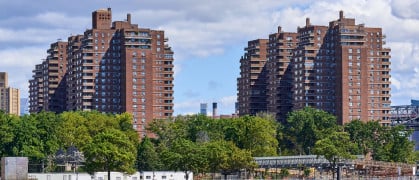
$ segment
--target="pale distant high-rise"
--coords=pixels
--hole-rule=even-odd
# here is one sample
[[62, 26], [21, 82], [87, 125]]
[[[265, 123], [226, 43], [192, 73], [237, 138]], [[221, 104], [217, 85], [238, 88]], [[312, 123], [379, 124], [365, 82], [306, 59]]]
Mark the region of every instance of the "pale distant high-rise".
[[8, 86], [8, 74], [5, 72], [0, 72], [0, 110], [2, 110], [9, 114], [21, 115], [20, 114], [20, 93], [19, 89], [13, 88]]
[[201, 103], [200, 106], [200, 114], [207, 116], [207, 103]]

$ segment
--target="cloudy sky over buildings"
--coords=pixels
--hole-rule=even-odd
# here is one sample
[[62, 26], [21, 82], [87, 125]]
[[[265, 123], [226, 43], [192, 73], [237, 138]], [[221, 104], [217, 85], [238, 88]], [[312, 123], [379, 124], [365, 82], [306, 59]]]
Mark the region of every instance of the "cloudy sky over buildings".
[[247, 45], [247, 41], [260, 38], [267, 38], [270, 33], [276, 32], [278, 26], [282, 26], [284, 31], [296, 31], [298, 26], [305, 26], [305, 17], [310, 17], [312, 25], [328, 25], [328, 22], [337, 19], [339, 10], [343, 10], [345, 17], [354, 18], [358, 24], [364, 23], [367, 27], [382, 27], [386, 37], [386, 47], [392, 48], [391, 57], [392, 105], [409, 104], [411, 98], [419, 99], [419, 0], [292, 0], [175, 0], [71, 0], [42, 0], [38, 1], [18, 0], [7, 1], [0, 0], [0, 71], [5, 71], [9, 73], [9, 85], [21, 89], [22, 97], [28, 97], [28, 81], [31, 77], [35, 64], [39, 64], [47, 55], [46, 51], [51, 43], [60, 39], [66, 40], [69, 35], [81, 34], [87, 29], [91, 28], [91, 12], [98, 9], [112, 7], [113, 20], [125, 20], [127, 12], [132, 14], [132, 22], [137, 24], [141, 27], [164, 30], [175, 53], [175, 114], [199, 113], [199, 103], [206, 103], [219, 102], [218, 111], [222, 114], [230, 114], [234, 112], [234, 103], [236, 99], [236, 80], [239, 75], [239, 60], [244, 52], [243, 48]]

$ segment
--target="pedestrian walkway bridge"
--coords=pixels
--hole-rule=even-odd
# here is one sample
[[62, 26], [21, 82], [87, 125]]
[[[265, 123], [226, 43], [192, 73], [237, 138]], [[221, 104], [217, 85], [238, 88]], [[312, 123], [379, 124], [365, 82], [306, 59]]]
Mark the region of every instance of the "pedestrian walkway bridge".
[[[416, 164], [399, 163], [368, 160], [365, 159], [363, 155], [357, 155], [355, 159], [348, 159], [340, 160], [337, 164], [338, 167], [342, 167], [350, 170], [351, 171], [358, 171], [372, 176], [381, 177], [399, 176], [401, 175], [410, 176], [416, 174]], [[317, 169], [330, 169], [330, 163], [324, 157], [315, 155], [305, 155], [303, 156], [290, 156], [268, 157], [254, 157], [255, 160], [259, 168], [265, 169], [286, 168], [292, 168], [311, 167]]]
[[[329, 166], [329, 164], [328, 160], [321, 156], [313, 155], [304, 155], [302, 156], [290, 156], [268, 157], [256, 157], [254, 158], [260, 169], [261, 168], [284, 168], [303, 167], [301, 166], [308, 167], [324, 167]], [[337, 163], [342, 166], [346, 165], [347, 166], [352, 165], [354, 164], [354, 160], [342, 160]], [[359, 155], [357, 157], [356, 155], [356, 160], [363, 160], [365, 156]]]

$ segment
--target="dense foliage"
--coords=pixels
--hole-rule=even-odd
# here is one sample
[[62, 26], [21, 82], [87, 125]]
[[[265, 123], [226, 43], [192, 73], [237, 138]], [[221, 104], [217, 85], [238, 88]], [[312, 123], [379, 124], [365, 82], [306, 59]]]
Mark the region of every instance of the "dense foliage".
[[97, 112], [66, 112], [59, 114], [44, 112], [19, 117], [0, 112], [0, 156], [28, 156], [31, 164], [45, 164], [46, 167], [39, 167], [31, 171], [57, 171], [55, 159], [58, 152], [65, 151], [69, 149], [77, 149], [84, 153], [86, 160], [83, 170], [88, 172], [99, 171], [122, 171], [128, 173], [135, 171], [147, 171], [170, 170], [187, 172], [191, 171], [197, 174], [220, 172], [225, 175], [246, 169], [250, 173], [256, 166], [253, 157], [285, 155], [300, 155], [309, 154], [324, 155], [331, 163], [340, 158], [350, 158], [354, 155], [367, 155], [376, 160], [395, 162], [413, 162], [419, 158], [418, 153], [413, 153], [413, 144], [408, 138], [412, 132], [401, 126], [393, 127], [381, 126], [378, 122], [372, 121], [366, 122], [355, 120], [343, 126], [337, 125], [335, 117], [325, 112], [311, 108], [307, 108], [292, 112], [288, 116], [287, 121], [282, 124], [277, 123], [272, 116], [266, 113], [255, 116], [245, 116], [238, 118], [215, 119], [201, 115], [179, 116], [173, 119], [155, 120], [149, 125], [148, 130], [153, 136], [144, 138], [140, 141], [137, 134], [132, 128], [132, 116], [126, 113], [118, 115], [105, 114]]
[[[132, 157], [109, 156], [109, 161], [121, 162], [116, 169], [108, 164], [96, 164], [93, 169], [92, 166], [85, 166], [84, 169], [90, 172], [97, 170], [117, 170], [125, 172], [133, 172], [133, 168], [136, 160], [136, 147], [138, 143], [138, 135], [132, 128], [131, 122], [132, 120], [131, 115], [125, 113], [120, 115], [103, 114], [98, 112], [66, 112], [58, 115], [50, 112], [43, 112], [19, 117], [0, 112], [0, 144], [0, 156], [25, 156], [29, 158], [30, 167], [29, 171], [53, 171], [57, 169], [55, 162], [57, 158], [57, 152], [70, 153], [65, 151], [69, 149], [75, 149], [84, 152], [87, 160], [86, 164], [95, 163], [89, 159], [92, 156], [98, 157], [97, 154], [102, 154], [104, 149], [98, 150], [93, 148], [103, 147], [101, 143], [108, 143], [106, 148], [110, 149], [114, 145], [120, 146], [122, 143], [121, 151], [125, 151], [128, 149]], [[111, 141], [103, 137], [108, 134], [114, 135], [116, 137], [121, 136], [119, 140]], [[100, 142], [101, 140], [107, 142]]]

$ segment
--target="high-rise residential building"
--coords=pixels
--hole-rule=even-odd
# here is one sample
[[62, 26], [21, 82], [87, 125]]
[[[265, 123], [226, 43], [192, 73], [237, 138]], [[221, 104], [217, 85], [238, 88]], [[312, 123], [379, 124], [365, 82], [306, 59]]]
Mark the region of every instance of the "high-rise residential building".
[[44, 90], [43, 85], [43, 63], [35, 65], [35, 69], [31, 72], [33, 73], [32, 78], [29, 82], [29, 112], [32, 113], [39, 112], [43, 110], [44, 106], [44, 102], [43, 95], [44, 95], [43, 90]]
[[[268, 112], [275, 113], [277, 119], [283, 121], [286, 117], [286, 111], [301, 109], [308, 106], [326, 111], [338, 116], [338, 123], [343, 124], [355, 119], [367, 120], [378, 120], [384, 124], [389, 124], [390, 112], [390, 54], [390, 49], [385, 47], [385, 36], [380, 28], [367, 27], [363, 24], [356, 24], [354, 19], [344, 17], [342, 10], [337, 20], [330, 22], [328, 26], [311, 25], [309, 17], [306, 21], [306, 26], [297, 28], [297, 33], [290, 33], [280, 32], [280, 27], [277, 34], [270, 34], [267, 52], [268, 61], [266, 65], [269, 73], [265, 80], [268, 84], [267, 91]], [[238, 89], [238, 100], [246, 97], [250, 92], [243, 91], [242, 84]], [[241, 106], [240, 112], [247, 115], [250, 109], [245, 106]], [[245, 75], [241, 66], [241, 80]], [[246, 67], [246, 62], [241, 61], [241, 65]], [[282, 38], [277, 37], [282, 34]]]
[[8, 87], [8, 74], [5, 72], [0, 72], [0, 88], [3, 88]]
[[30, 106], [30, 112], [50, 111], [60, 113], [66, 110], [66, 86], [67, 56], [67, 42], [62, 42], [61, 40], [51, 44], [49, 49], [47, 51], [47, 55], [46, 59], [43, 59], [41, 64], [35, 66], [35, 70], [33, 70], [33, 74], [32, 78], [29, 82]]
[[239, 111], [239, 115], [245, 115], [247, 114], [254, 115], [259, 112], [263, 112], [267, 111], [267, 99], [266, 95], [267, 87], [267, 70], [265, 65], [267, 61], [267, 39], [256, 39], [248, 42], [248, 46], [244, 50], [247, 52], [240, 58], [240, 76], [237, 80], [238, 96]]
[[293, 32], [283, 32], [281, 27], [279, 25], [277, 33], [270, 34], [269, 37], [267, 53], [267, 61], [266, 66], [268, 70], [267, 81], [267, 111], [269, 112], [273, 112], [280, 122], [284, 122], [288, 113], [292, 110], [293, 94], [292, 88], [293, 79], [293, 75], [291, 71], [291, 61], [293, 56], [293, 52], [297, 45], [298, 39], [297, 40], [298, 34]]
[[[69, 37], [65, 46], [66, 72], [60, 81], [64, 84], [63, 95], [59, 94], [67, 102], [62, 104], [65, 110], [96, 110], [101, 112], [116, 113], [128, 112], [132, 114], [134, 119], [134, 127], [142, 137], [146, 134], [146, 125], [154, 119], [164, 119], [172, 116], [173, 112], [173, 52], [167, 42], [168, 40], [162, 30], [154, 30], [143, 28], [131, 23], [131, 17], [129, 13], [126, 20], [112, 22], [112, 13], [110, 8], [93, 11], [92, 16], [92, 28], [87, 30], [83, 34]], [[38, 81], [48, 81], [48, 83], [41, 82], [44, 88], [50, 81], [46, 79], [36, 81], [36, 71], [34, 71], [34, 79], [30, 82], [34, 92], [38, 92], [35, 87]], [[30, 96], [35, 98], [39, 95], [34, 93]], [[44, 101], [44, 111], [46, 106]]]
[[1, 110], [9, 114], [21, 115], [20, 114], [20, 93], [19, 89], [9, 87], [8, 82], [8, 74], [5, 72], [0, 72], [0, 110]]

